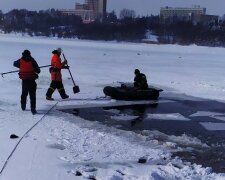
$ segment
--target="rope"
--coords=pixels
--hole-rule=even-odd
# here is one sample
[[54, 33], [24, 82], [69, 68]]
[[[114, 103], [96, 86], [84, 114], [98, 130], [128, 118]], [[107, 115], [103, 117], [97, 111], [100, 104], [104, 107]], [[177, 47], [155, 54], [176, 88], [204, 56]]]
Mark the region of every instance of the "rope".
[[47, 113], [44, 114], [41, 119], [36, 122], [31, 128], [27, 130], [20, 140], [19, 140], [10, 154], [6, 160], [0, 172], [0, 176], [1, 176], [3, 172], [6, 167], [9, 160], [13, 155], [19, 145], [26, 135], [36, 126], [42, 121], [45, 117], [58, 103], [58, 102], [48, 110]]

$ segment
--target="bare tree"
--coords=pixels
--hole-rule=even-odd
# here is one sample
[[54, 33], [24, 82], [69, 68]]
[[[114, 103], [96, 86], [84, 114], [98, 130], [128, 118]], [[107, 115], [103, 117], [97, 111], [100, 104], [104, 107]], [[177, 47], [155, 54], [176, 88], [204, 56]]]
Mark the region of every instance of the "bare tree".
[[126, 8], [122, 9], [120, 13], [120, 17], [121, 19], [128, 18], [135, 18], [136, 16], [135, 11], [134, 10], [126, 9], [124, 9]]

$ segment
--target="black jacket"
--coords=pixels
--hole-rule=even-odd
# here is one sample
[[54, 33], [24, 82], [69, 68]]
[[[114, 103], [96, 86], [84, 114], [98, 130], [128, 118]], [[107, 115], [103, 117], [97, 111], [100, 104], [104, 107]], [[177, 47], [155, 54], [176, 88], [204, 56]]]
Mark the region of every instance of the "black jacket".
[[134, 87], [140, 89], [147, 89], [148, 87], [147, 79], [145, 75], [146, 74], [140, 73], [136, 75], [134, 79]]

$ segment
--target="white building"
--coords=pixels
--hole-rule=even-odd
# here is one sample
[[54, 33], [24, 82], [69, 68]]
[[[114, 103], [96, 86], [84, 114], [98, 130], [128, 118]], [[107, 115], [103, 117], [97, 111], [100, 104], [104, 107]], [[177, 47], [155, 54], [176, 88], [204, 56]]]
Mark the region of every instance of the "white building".
[[203, 8], [199, 6], [194, 6], [190, 8], [184, 7], [175, 7], [177, 8], [171, 7], [161, 7], [160, 10], [160, 17], [163, 21], [164, 20], [170, 19], [176, 17], [179, 19], [189, 20], [191, 17], [201, 15], [205, 15], [206, 13], [206, 8]]

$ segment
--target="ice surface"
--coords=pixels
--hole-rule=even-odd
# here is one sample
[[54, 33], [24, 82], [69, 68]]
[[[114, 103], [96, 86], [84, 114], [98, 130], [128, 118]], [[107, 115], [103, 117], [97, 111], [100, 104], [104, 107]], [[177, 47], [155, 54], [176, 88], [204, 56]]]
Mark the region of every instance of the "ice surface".
[[149, 114], [146, 116], [150, 119], [154, 119], [165, 120], [169, 120], [184, 121], [189, 121], [190, 119], [185, 117], [179, 113], [172, 113], [168, 114]]
[[[0, 91], [1, 95], [0, 104], [0, 166], [1, 168], [17, 143], [19, 139], [10, 139], [10, 134], [16, 134], [21, 138], [27, 131], [31, 127], [42, 118], [44, 119], [30, 132], [23, 139], [0, 176], [0, 180], [28, 180], [68, 180], [77, 179], [76, 172], [82, 173], [81, 179], [87, 178], [108, 179], [224, 179], [225, 175], [212, 173], [210, 168], [204, 168], [200, 165], [183, 163], [179, 158], [171, 158], [171, 147], [177, 142], [197, 142], [197, 140], [186, 135], [178, 137], [172, 136], [167, 138], [165, 145], [161, 145], [155, 140], [153, 132], [148, 132], [148, 137], [152, 134], [153, 139], [148, 141], [145, 136], [102, 125], [96, 122], [92, 122], [60, 112], [54, 109], [46, 115], [46, 112], [58, 102], [57, 108], [72, 104], [78, 106], [99, 105], [118, 102], [112, 101], [100, 101], [95, 99], [104, 95], [102, 91], [103, 87], [119, 81], [126, 82], [133, 82], [133, 70], [138, 68], [145, 73], [150, 84], [164, 89], [168, 92], [176, 92], [198, 97], [225, 100], [225, 88], [224, 84], [225, 70], [224, 56], [225, 52], [223, 48], [214, 48], [193, 46], [139, 44], [129, 43], [103, 42], [72, 40], [36, 38], [0, 35], [0, 73], [17, 69], [12, 66], [14, 60], [19, 59], [24, 49], [29, 49], [40, 66], [49, 64], [52, 50], [58, 47], [62, 48], [67, 58], [76, 82], [82, 91], [78, 94], [73, 94], [70, 76], [67, 70], [62, 70], [64, 86], [72, 101], [62, 101], [56, 91], [53, 96], [57, 101], [51, 102], [45, 100], [45, 94], [50, 83], [50, 75], [47, 68], [43, 69], [37, 82], [38, 86], [37, 95], [37, 108], [38, 114], [34, 116], [30, 113], [29, 98], [27, 105], [27, 110], [23, 112], [20, 108], [21, 81], [17, 73], [6, 75], [0, 81]], [[178, 120], [189, 120], [179, 114], [159, 114], [158, 118]], [[147, 157], [147, 164], [136, 163], [140, 157]], [[215, 126], [223, 127], [223, 124], [209, 124]], [[123, 121], [127, 117], [122, 117]]]
[[201, 122], [200, 124], [205, 128], [208, 130], [213, 131], [224, 131], [225, 129], [225, 123], [220, 123], [206, 122]]

